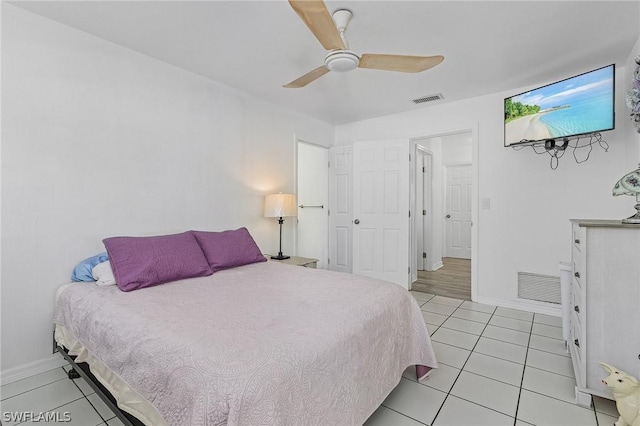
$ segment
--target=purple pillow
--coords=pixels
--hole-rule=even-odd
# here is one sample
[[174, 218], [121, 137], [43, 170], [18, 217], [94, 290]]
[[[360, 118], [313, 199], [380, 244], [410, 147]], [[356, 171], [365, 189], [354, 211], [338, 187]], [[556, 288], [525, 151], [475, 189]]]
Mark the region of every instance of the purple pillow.
[[243, 227], [236, 230], [230, 230], [219, 232], [191, 231], [204, 253], [209, 264], [214, 272], [235, 267], [259, 262], [263, 262], [267, 260], [262, 254], [249, 232], [246, 228]]
[[113, 237], [104, 239], [103, 242], [107, 250], [117, 284], [122, 291], [130, 291], [168, 282], [187, 278], [207, 276], [213, 273], [200, 247], [191, 233], [185, 232], [179, 234], [144, 237]]

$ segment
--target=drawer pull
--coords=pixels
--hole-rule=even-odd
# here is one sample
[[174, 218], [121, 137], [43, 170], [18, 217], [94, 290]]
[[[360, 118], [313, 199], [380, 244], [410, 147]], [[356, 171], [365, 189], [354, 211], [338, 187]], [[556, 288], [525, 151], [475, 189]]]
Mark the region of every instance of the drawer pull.
[[579, 349], [580, 346], [579, 341], [580, 340], [576, 339], [574, 341], [575, 347], [576, 345]]
[[580, 240], [579, 239], [575, 239], [574, 242], [576, 244], [580, 244]]
[[574, 307], [574, 311], [578, 313], [580, 313], [580, 309], [578, 305], [575, 305]]
[[574, 275], [576, 278], [580, 278], [580, 274], [579, 272], [575, 272]]

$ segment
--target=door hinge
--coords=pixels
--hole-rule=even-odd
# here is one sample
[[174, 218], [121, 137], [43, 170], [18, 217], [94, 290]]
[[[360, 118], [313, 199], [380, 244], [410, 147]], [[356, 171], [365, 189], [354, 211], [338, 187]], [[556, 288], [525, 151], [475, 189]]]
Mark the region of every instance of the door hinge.
[[328, 164], [328, 168], [332, 167], [331, 166], [331, 162], [329, 160]]
[[426, 257], [427, 257], [425, 252], [422, 253], [422, 258], [426, 259]]
[[409, 215], [408, 215], [410, 219], [411, 215], [411, 211], [409, 211]]
[[327, 210], [328, 216], [330, 216], [330, 210], [329, 209]]
[[411, 154], [409, 154], [409, 161], [411, 161]]
[[423, 209], [422, 214], [426, 216], [427, 212], [426, 214], [426, 210], [424, 210]]
[[408, 274], [410, 274], [410, 265], [408, 268]]
[[423, 165], [422, 170], [422, 172], [425, 173], [426, 171], [425, 167]]
[[329, 266], [330, 262], [330, 258], [327, 259], [327, 263]]

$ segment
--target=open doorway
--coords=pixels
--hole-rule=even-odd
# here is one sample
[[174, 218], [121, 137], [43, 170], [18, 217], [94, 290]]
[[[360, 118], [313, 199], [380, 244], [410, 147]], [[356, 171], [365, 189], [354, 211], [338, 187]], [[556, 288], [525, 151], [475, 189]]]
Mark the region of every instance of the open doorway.
[[473, 136], [471, 130], [423, 138], [414, 140], [415, 154], [415, 181], [414, 190], [415, 214], [412, 239], [413, 262], [416, 272], [412, 278], [412, 290], [420, 291], [454, 298], [468, 300], [472, 300], [472, 246], [473, 152], [472, 144]]
[[297, 218], [296, 251], [298, 256], [317, 259], [317, 268], [326, 269], [328, 256], [328, 148], [303, 141], [298, 138], [296, 148], [296, 171], [297, 177], [296, 188], [298, 207]]

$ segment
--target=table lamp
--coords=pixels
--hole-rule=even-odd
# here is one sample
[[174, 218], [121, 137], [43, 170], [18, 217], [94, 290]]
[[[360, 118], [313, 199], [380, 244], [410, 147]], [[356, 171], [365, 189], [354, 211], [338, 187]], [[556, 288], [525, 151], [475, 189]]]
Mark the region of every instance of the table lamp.
[[623, 176], [613, 187], [613, 196], [624, 195], [636, 196], [636, 205], [635, 203], [636, 214], [626, 219], [621, 220], [624, 223], [640, 224], [640, 164], [639, 168]]
[[287, 194], [280, 193], [276, 194], [265, 195], [265, 204], [264, 217], [277, 217], [279, 218], [278, 222], [280, 226], [280, 242], [278, 256], [271, 256], [272, 259], [282, 260], [290, 258], [290, 256], [284, 256], [282, 252], [282, 233], [283, 217], [297, 216], [297, 211], [296, 198], [295, 194]]

